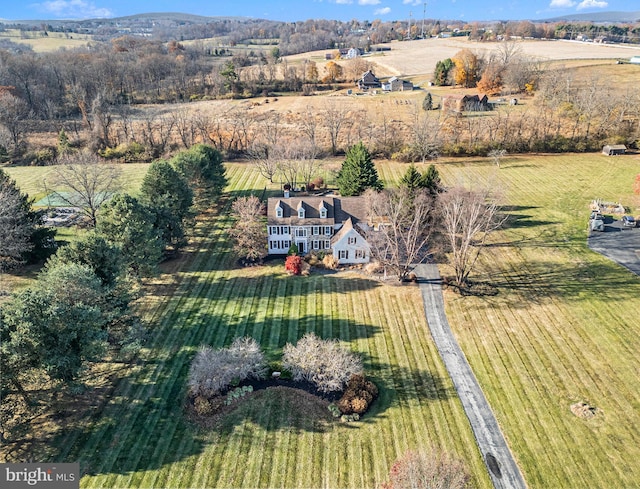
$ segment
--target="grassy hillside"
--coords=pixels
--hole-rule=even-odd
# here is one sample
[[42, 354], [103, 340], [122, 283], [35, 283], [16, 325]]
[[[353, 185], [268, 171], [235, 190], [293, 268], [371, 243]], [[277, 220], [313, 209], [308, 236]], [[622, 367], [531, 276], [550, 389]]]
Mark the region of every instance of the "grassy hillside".
[[[138, 306], [151, 326], [150, 339], [136, 367], [114, 372], [114, 388], [95, 415], [66, 430], [51, 442], [58, 460], [79, 460], [83, 471], [82, 487], [374, 487], [383, 482], [393, 461], [408, 449], [436, 445], [454, 452], [467, 461], [477, 487], [491, 487], [467, 421], [428, 332], [417, 287], [384, 286], [352, 272], [293, 278], [286, 276], [280, 263], [254, 269], [236, 269], [223, 231], [229, 221], [208, 217], [198, 223], [195, 240], [180, 262], [167, 264], [170, 272], [151, 283], [152, 293]], [[340, 424], [327, 417], [328, 411], [311, 409], [300, 400], [272, 393], [257, 393], [259, 400], [250, 401], [206, 431], [184, 418], [185, 380], [191, 358], [200, 344], [225, 345], [237, 336], [248, 335], [258, 338], [271, 359], [277, 359], [286, 341], [294, 341], [308, 331], [340, 339], [343, 345], [363, 354], [366, 367], [382, 391], [373, 411], [357, 424]], [[265, 181], [247, 164], [229, 164], [232, 193], [261, 192]]]
[[[101, 404], [94, 399], [88, 415], [43, 443], [51, 460], [80, 461], [83, 472], [82, 487], [373, 487], [384, 481], [391, 462], [407, 449], [435, 445], [449, 449], [467, 461], [477, 487], [491, 486], [462, 409], [429, 335], [418, 290], [412, 286], [382, 285], [354, 272], [293, 278], [285, 276], [279, 263], [253, 269], [236, 269], [224, 231], [229, 219], [208, 215], [199, 221], [192, 244], [179, 260], [166, 264], [166, 273], [149, 284], [150, 293], [138, 306], [150, 326], [149, 341], [138, 362], [130, 367], [105, 364], [112, 377]], [[530, 488], [633, 487], [640, 478], [640, 379], [637, 374], [637, 352], [640, 348], [640, 278], [586, 248], [586, 224], [589, 202], [594, 196], [635, 206], [631, 186], [638, 169], [637, 156], [611, 158], [598, 155], [508, 156], [499, 169], [485, 159], [443, 159], [436, 164], [447, 185], [463, 180], [490, 182], [505, 193], [505, 211], [511, 215], [508, 227], [493, 237], [473, 278], [494, 286], [497, 296], [465, 297], [445, 291], [448, 319], [493, 408]], [[282, 393], [261, 393], [205, 430], [184, 417], [185, 380], [191, 358], [200, 344], [227, 345], [235, 337], [247, 334], [259, 339], [272, 361], [287, 341], [294, 341], [308, 331], [340, 339], [343, 345], [364, 354], [366, 367], [383, 393], [372, 411], [359, 424], [336, 424], [316, 407]], [[228, 164], [232, 195], [262, 191], [265, 182], [247, 163]], [[376, 162], [381, 176], [390, 185], [408, 168], [399, 163]], [[569, 406], [582, 400], [597, 409], [591, 419], [576, 418]]]
[[[637, 374], [637, 352], [640, 347], [638, 315], [640, 308], [640, 278], [586, 248], [586, 221], [590, 199], [620, 200], [627, 206], [635, 207], [630, 185], [638, 171], [638, 157], [610, 158], [599, 155], [563, 155], [550, 157], [517, 157], [498, 170], [485, 162], [443, 165], [440, 169], [448, 182], [462, 172], [477, 179], [492, 179], [506, 190], [506, 202], [512, 216], [509, 228], [499, 234], [487, 250], [476, 278], [499, 287], [497, 297], [462, 297], [447, 292], [447, 316], [503, 428], [530, 487], [634, 487], [640, 479], [640, 444], [640, 380]], [[571, 404], [584, 401], [597, 408], [595, 417], [581, 420], [570, 411]]]

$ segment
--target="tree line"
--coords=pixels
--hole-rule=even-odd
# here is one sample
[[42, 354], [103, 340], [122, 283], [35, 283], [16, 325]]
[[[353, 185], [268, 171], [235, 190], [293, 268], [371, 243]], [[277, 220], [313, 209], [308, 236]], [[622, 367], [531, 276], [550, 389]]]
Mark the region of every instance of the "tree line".
[[[2, 404], [0, 411], [0, 435], [4, 440], [22, 426], [11, 414], [16, 409], [42, 408], [50, 403], [52, 399], [41, 399], [34, 404], [33, 387], [51, 384], [58, 388], [73, 388], [88, 364], [109, 357], [122, 362], [131, 361], [144, 341], [144, 328], [140, 319], [132, 309], [132, 302], [139, 297], [141, 279], [156, 274], [158, 264], [186, 244], [187, 229], [197, 210], [210, 206], [227, 183], [221, 156], [215, 149], [204, 145], [196, 145], [168, 161], [158, 160], [150, 166], [143, 180], [138, 197], [121, 193], [116, 172], [109, 166], [80, 154], [73, 163], [56, 169], [58, 178], [76, 190], [73, 202], [83, 210], [89, 230], [76, 240], [58, 249], [48, 248], [50, 255], [33, 285], [14, 293], [0, 308], [0, 348]], [[51, 237], [30, 207], [32, 203], [4, 173], [0, 171], [0, 226], [8, 231], [0, 237], [0, 264], [19, 266], [35, 248], [36, 234]], [[109, 194], [109, 199], [96, 205], [95, 194]], [[107, 180], [100, 178], [102, 172], [113, 174]]]

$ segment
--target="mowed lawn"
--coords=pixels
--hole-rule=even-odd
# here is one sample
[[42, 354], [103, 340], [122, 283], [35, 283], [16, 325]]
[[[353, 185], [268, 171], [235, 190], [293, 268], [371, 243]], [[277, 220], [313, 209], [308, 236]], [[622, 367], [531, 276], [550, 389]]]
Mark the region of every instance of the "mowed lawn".
[[[1, 167], [10, 177], [16, 181], [21, 191], [37, 201], [44, 197], [53, 190], [57, 190], [53, 183], [55, 166], [18, 166], [12, 167]], [[150, 164], [144, 163], [130, 163], [128, 164], [119, 164], [122, 174], [123, 191], [136, 193]]]
[[[437, 445], [465, 459], [474, 476], [474, 487], [491, 487], [467, 421], [428, 332], [418, 290], [412, 286], [381, 285], [354, 272], [293, 278], [285, 276], [279, 263], [251, 269], [236, 269], [224, 231], [230, 220], [207, 215], [198, 222], [193, 242], [180, 261], [167, 264], [167, 273], [152, 282], [153, 292], [139, 305], [152, 330], [138, 364], [116, 375], [110, 401], [89, 419], [54, 440], [52, 460], [81, 461], [82, 487], [375, 487], [385, 480], [390, 464], [407, 449]], [[635, 487], [640, 479], [640, 384], [637, 354], [640, 349], [640, 278], [587, 249], [586, 243], [588, 204], [596, 196], [633, 205], [632, 183], [640, 168], [637, 156], [608, 158], [600, 155], [508, 156], [499, 169], [486, 159], [441, 159], [436, 165], [448, 186], [464, 179], [487, 182], [504, 191], [505, 211], [512, 215], [507, 228], [493, 237], [473, 278], [496, 286], [497, 296], [463, 297], [446, 290], [447, 317], [494, 410], [530, 488]], [[309, 420], [283, 397], [259, 395], [208, 431], [184, 419], [185, 382], [190, 360], [200, 344], [227, 345], [237, 336], [248, 335], [258, 338], [272, 360], [278, 359], [282, 346], [308, 331], [336, 339], [364, 356], [367, 369], [381, 389], [381, 397], [361, 423], [344, 425], [318, 415]], [[248, 164], [228, 164], [231, 194], [262, 193], [265, 183]], [[382, 178], [390, 185], [406, 171], [407, 165], [376, 161]], [[582, 400], [597, 408], [595, 417], [584, 420], [573, 415], [569, 405]]]
[[[504, 190], [511, 219], [508, 229], [496, 235], [486, 251], [476, 278], [498, 286], [499, 295], [487, 297], [461, 297], [448, 291], [445, 296], [449, 321], [492, 406], [530, 487], [545, 488], [631, 488], [640, 485], [640, 318], [640, 278], [586, 248], [588, 205], [591, 199], [618, 200], [635, 210], [638, 201], [631, 191], [634, 178], [640, 171], [640, 158], [630, 155], [615, 158], [598, 155], [562, 155], [511, 158], [498, 169], [487, 162], [445, 163], [439, 168], [446, 181], [452, 182], [463, 173], [473, 179], [491, 181]], [[592, 419], [580, 419], [570, 412], [571, 403], [586, 402], [599, 409]]]
[[[55, 459], [80, 461], [83, 487], [332, 487], [376, 487], [386, 480], [391, 464], [407, 450], [437, 446], [465, 459], [476, 487], [490, 488], [490, 482], [464, 412], [432, 341], [424, 317], [420, 293], [416, 286], [384, 286], [352, 271], [290, 278], [284, 272], [282, 262], [249, 269], [236, 268], [224, 231], [230, 220], [209, 216], [199, 221], [193, 242], [179, 263], [166, 264], [175, 271], [152, 282], [155, 293], [142, 300], [139, 308], [151, 326], [150, 337], [137, 365], [118, 374], [109, 402], [90, 419], [65, 432], [54, 441]], [[325, 338], [339, 338], [343, 346], [363, 354], [367, 371], [382, 391], [371, 412], [358, 423], [344, 424], [314, 410], [305, 411], [304, 404], [273, 394], [257, 393], [212, 429], [200, 428], [184, 418], [185, 383], [191, 359], [200, 345], [227, 346], [235, 337], [249, 335], [259, 340], [271, 360], [278, 359], [285, 342], [294, 342], [309, 330]], [[261, 193], [265, 182], [249, 164], [229, 164], [230, 191], [235, 195], [252, 191]]]

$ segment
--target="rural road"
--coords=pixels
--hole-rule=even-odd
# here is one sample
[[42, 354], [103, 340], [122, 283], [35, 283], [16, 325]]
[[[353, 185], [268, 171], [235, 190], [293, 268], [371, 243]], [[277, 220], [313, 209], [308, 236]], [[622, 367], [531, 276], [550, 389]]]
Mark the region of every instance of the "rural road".
[[495, 489], [525, 489], [526, 485], [518, 467], [506, 442], [495, 417], [469, 365], [452, 332], [445, 314], [440, 275], [436, 265], [428, 264], [419, 264], [414, 271], [419, 280], [427, 319], [433, 338], [460, 398], [493, 483]]

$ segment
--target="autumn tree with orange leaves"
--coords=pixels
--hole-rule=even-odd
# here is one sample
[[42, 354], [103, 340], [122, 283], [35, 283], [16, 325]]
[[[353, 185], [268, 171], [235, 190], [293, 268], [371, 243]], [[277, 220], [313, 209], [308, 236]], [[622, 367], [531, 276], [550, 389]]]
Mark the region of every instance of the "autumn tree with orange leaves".
[[455, 67], [454, 72], [454, 78], [456, 85], [460, 85], [466, 88], [471, 88], [476, 86], [480, 73], [481, 62], [477, 55], [468, 49], [463, 49], [456, 54], [452, 59]]

